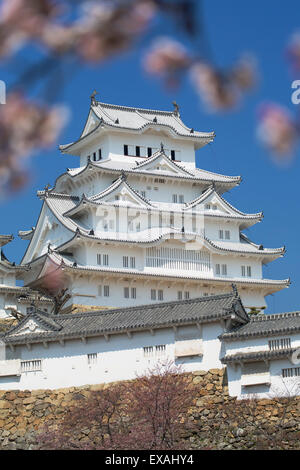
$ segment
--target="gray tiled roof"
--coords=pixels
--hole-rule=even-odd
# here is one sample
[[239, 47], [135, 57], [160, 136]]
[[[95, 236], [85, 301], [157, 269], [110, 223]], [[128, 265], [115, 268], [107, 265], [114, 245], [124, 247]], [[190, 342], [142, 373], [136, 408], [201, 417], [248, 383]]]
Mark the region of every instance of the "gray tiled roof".
[[253, 337], [266, 336], [296, 332], [300, 331], [300, 312], [289, 312], [291, 313], [286, 313], [267, 315], [262, 314], [255, 317], [252, 317], [249, 323], [240, 327], [233, 331], [224, 333], [220, 338], [221, 339], [227, 341]]
[[279, 359], [289, 357], [291, 357], [293, 353], [298, 349], [295, 348], [289, 348], [285, 349], [275, 350], [269, 351], [269, 350], [253, 352], [245, 353], [238, 353], [230, 355], [227, 355], [223, 358], [221, 360], [222, 363], [246, 362], [253, 361], [258, 361], [268, 359]]
[[[234, 293], [220, 295], [180, 301], [167, 302], [124, 308], [96, 311], [85, 313], [52, 316], [40, 311], [31, 313], [16, 327], [7, 332], [3, 338], [6, 343], [15, 344], [23, 344], [29, 342], [54, 341], [67, 338], [97, 336], [107, 334], [119, 333], [132, 330], [140, 330], [160, 328], [187, 324], [209, 322], [233, 316], [239, 323], [249, 320], [240, 300]], [[23, 334], [19, 331], [31, 317], [45, 330], [44, 332]]]

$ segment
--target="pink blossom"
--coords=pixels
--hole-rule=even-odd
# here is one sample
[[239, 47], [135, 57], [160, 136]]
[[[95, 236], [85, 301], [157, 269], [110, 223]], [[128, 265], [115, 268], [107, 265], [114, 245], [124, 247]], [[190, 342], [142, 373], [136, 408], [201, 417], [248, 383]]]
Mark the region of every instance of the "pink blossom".
[[211, 65], [198, 62], [192, 66], [190, 70], [190, 76], [196, 90], [204, 103], [212, 110], [222, 110], [231, 108], [237, 104], [239, 96], [238, 90], [228, 81], [226, 77], [217, 72]]
[[6, 105], [0, 108], [0, 192], [6, 188], [11, 189], [21, 186], [26, 180], [24, 166], [24, 162], [28, 157], [39, 149], [46, 148], [52, 145], [56, 140], [61, 129], [65, 123], [67, 118], [67, 113], [64, 108], [57, 106], [51, 108], [29, 101], [21, 94], [16, 93], [8, 95]]
[[286, 156], [292, 152], [296, 143], [298, 136], [296, 124], [293, 121], [288, 111], [280, 106], [273, 104], [267, 104], [262, 106], [259, 112], [259, 116], [258, 137], [264, 145], [266, 145], [269, 149], [282, 156]]
[[186, 69], [190, 62], [189, 54], [184, 46], [177, 41], [166, 37], [162, 37], [157, 39], [144, 59], [144, 69], [150, 74], [161, 76], [171, 75], [179, 71]]
[[291, 64], [293, 70], [297, 72], [300, 68], [300, 32], [297, 32], [292, 36], [289, 44], [287, 50], [287, 56]]

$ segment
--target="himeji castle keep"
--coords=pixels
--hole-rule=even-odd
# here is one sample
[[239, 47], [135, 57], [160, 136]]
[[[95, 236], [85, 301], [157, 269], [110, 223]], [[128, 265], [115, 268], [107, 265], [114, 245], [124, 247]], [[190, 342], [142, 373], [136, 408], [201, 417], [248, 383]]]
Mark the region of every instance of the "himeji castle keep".
[[[161, 111], [106, 104], [96, 100], [93, 93], [89, 113], [80, 137], [72, 143], [59, 146], [61, 153], [74, 156], [74, 167], [59, 175], [53, 185], [36, 193], [41, 200], [41, 208], [34, 227], [20, 231], [18, 236], [27, 241], [27, 248], [20, 264], [11, 263], [1, 250], [0, 269], [0, 314], [3, 322], [14, 318], [12, 325], [1, 333], [0, 389], [50, 389], [131, 379], [159, 360], [172, 359], [187, 371], [206, 370], [226, 367], [230, 394], [241, 398], [247, 395], [263, 396], [289, 383], [292, 387], [300, 381], [300, 361], [297, 356], [300, 345], [300, 312], [265, 315], [266, 297], [288, 287], [289, 279], [269, 279], [264, 276], [263, 266], [284, 255], [285, 247], [269, 248], [251, 241], [243, 232], [263, 219], [262, 212], [247, 214], [226, 201], [226, 192], [240, 184], [241, 177], [222, 175], [195, 167], [195, 151], [214, 141], [215, 133], [198, 131], [183, 124], [177, 103], [172, 111]], [[12, 241], [13, 235], [0, 235], [1, 247]]]

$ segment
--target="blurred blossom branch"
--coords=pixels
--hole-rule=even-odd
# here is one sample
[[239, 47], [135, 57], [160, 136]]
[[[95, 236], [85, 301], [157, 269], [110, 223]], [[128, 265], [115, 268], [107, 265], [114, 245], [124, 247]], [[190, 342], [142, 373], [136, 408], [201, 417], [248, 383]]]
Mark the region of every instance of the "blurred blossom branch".
[[[17, 61], [24, 47], [31, 47], [39, 58], [34, 64], [24, 65], [21, 76], [8, 95], [5, 107], [0, 107], [0, 191], [14, 190], [26, 183], [25, 161], [32, 153], [54, 144], [66, 120], [66, 110], [55, 106], [28, 99], [35, 83], [43, 79], [53, 84], [62, 64], [97, 64], [133, 47], [149, 31], [155, 35], [156, 20], [162, 19], [175, 24], [176, 31], [182, 32], [189, 47], [170, 37], [157, 37], [142, 58], [144, 69], [149, 75], [158, 77], [168, 86], [177, 86], [186, 75], [201, 100], [210, 111], [217, 112], [236, 108], [245, 93], [250, 91], [256, 84], [256, 69], [254, 59], [245, 56], [226, 69], [220, 69], [212, 58], [208, 46], [209, 41], [204, 30], [203, 14], [201, 10], [202, 2], [194, 0], [84, 0], [0, 0], [0, 59], [4, 64], [11, 59]], [[259, 134], [266, 145], [273, 150], [283, 152], [290, 149], [290, 143], [294, 142], [296, 133], [288, 121], [275, 116], [270, 110], [261, 114], [261, 122]], [[299, 37], [290, 45], [289, 58], [298, 70], [300, 62]], [[55, 86], [56, 91], [62, 87]], [[18, 91], [21, 84], [22, 92]]]

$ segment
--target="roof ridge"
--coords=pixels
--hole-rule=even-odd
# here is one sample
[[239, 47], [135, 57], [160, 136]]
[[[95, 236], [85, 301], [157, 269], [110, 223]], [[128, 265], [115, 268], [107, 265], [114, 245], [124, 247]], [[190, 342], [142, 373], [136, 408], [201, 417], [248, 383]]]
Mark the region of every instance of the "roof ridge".
[[280, 318], [288, 318], [300, 316], [300, 311], [295, 311], [293, 312], [278, 313], [270, 314], [260, 314], [252, 318], [251, 318], [250, 322], [260, 322], [272, 320]]
[[107, 103], [100, 102], [98, 101], [96, 106], [93, 106], [96, 107], [98, 106], [103, 107], [112, 108], [114, 109], [125, 110], [133, 112], [137, 111], [140, 112], [145, 112], [153, 114], [155, 113], [159, 114], [168, 115], [175, 115], [173, 111], [168, 111], [151, 109], [145, 108], [135, 107], [131, 107], [123, 105], [119, 105]]
[[87, 315], [91, 316], [98, 315], [105, 315], [118, 312], [119, 311], [135, 311], [144, 308], [151, 310], [155, 308], [163, 308], [167, 306], [185, 305], [200, 302], [204, 302], [221, 299], [228, 298], [236, 299], [235, 294], [231, 292], [229, 293], [195, 298], [191, 299], [171, 301], [165, 302], [160, 302], [152, 304], [144, 304], [132, 306], [115, 308], [102, 310], [98, 310], [79, 313], [73, 314], [65, 314], [59, 315], [59, 317], [70, 318], [70, 316], [78, 318]]

